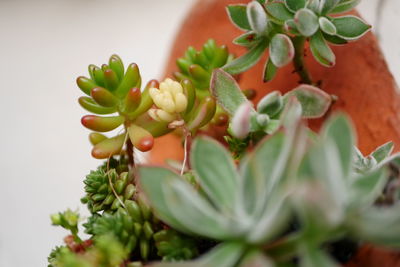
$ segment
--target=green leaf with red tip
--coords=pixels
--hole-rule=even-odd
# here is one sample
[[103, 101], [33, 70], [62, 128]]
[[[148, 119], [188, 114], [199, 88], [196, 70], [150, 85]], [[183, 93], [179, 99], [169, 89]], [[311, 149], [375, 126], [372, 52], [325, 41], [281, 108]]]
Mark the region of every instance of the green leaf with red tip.
[[270, 2], [265, 5], [265, 8], [268, 15], [269, 19], [276, 23], [280, 25], [283, 25], [286, 20], [293, 19], [293, 15], [283, 2]]
[[270, 42], [266, 39], [261, 39], [258, 44], [253, 47], [245, 54], [238, 58], [237, 58], [223, 66], [223, 70], [233, 75], [238, 74], [247, 70], [256, 64], [260, 59]]
[[299, 101], [302, 107], [302, 116], [305, 118], [319, 118], [325, 115], [332, 103], [332, 99], [330, 95], [318, 88], [310, 85], [303, 84], [299, 86], [285, 95], [285, 97], [294, 95]]
[[127, 129], [129, 137], [134, 147], [143, 152], [145, 152], [151, 150], [154, 144], [154, 137], [145, 129], [137, 125], [133, 124], [131, 124]]
[[305, 8], [298, 10], [295, 15], [294, 22], [296, 23], [297, 29], [303, 36], [307, 37], [311, 36], [318, 30], [319, 26], [318, 18], [316, 14], [312, 11], [306, 8]]
[[114, 113], [118, 110], [117, 109], [116, 107], [104, 107], [97, 104], [92, 98], [83, 96], [78, 99], [79, 104], [85, 109], [90, 112], [101, 115]]
[[138, 67], [134, 62], [127, 67], [126, 72], [118, 87], [115, 92], [116, 95], [121, 98], [125, 97], [128, 92], [131, 88], [137, 87], [140, 88], [141, 84], [141, 78], [140, 73]]
[[335, 18], [332, 18], [332, 22], [335, 26], [337, 31], [336, 35], [344, 39], [349, 40], [355, 40], [360, 38], [365, 34], [371, 29], [371, 26], [369, 25], [359, 18], [355, 16], [350, 15], [348, 16], [339, 17]]
[[201, 83], [205, 83], [208, 85], [209, 80], [210, 78], [210, 74], [203, 68], [199, 65], [195, 64], [191, 64], [193, 65], [190, 65], [189, 70], [190, 75], [197, 81]]
[[95, 145], [107, 139], [109, 139], [104, 135], [100, 133], [94, 132], [89, 134], [89, 140], [93, 146], [94, 145]]
[[227, 7], [227, 11], [230, 19], [233, 24], [237, 27], [242, 30], [249, 30], [251, 29], [250, 24], [248, 20], [246, 10], [247, 6], [244, 4], [238, 4], [236, 5], [228, 5]]
[[287, 35], [283, 34], [276, 34], [272, 39], [269, 48], [270, 54], [270, 58], [273, 64], [277, 67], [282, 67], [286, 65], [291, 62], [293, 58], [295, 53], [293, 44], [291, 40]]
[[233, 43], [241, 46], [248, 47], [252, 47], [259, 39], [255, 33], [250, 31], [243, 34], [233, 40]]
[[141, 101], [141, 93], [140, 88], [135, 87], [135, 88], [130, 89], [128, 93], [125, 98], [124, 107], [124, 112], [131, 113], [135, 111], [140, 105]]
[[124, 66], [122, 61], [120, 57], [119, 56], [114, 54], [114, 55], [111, 56], [109, 60], [109, 65], [112, 70], [117, 74], [119, 80], [121, 80], [123, 78], [124, 74]]
[[82, 76], [79, 76], [76, 81], [78, 86], [85, 94], [90, 95], [91, 90], [95, 87], [97, 87], [96, 83], [92, 80], [86, 77]]
[[271, 81], [276, 75], [277, 71], [277, 68], [271, 60], [270, 58], [269, 58], [266, 63], [264, 67], [264, 71], [263, 80], [265, 82]]
[[111, 92], [104, 88], [100, 87], [96, 87], [91, 90], [91, 95], [94, 100], [100, 105], [106, 107], [113, 107], [117, 105], [119, 101]]
[[129, 114], [128, 115], [129, 119], [132, 120], [133, 120], [150, 109], [152, 107], [153, 103], [153, 101], [149, 93], [149, 89], [152, 88], [158, 88], [159, 84], [157, 80], [152, 80], [150, 81], [149, 81], [141, 95], [141, 101], [139, 106], [136, 110]]
[[104, 117], [93, 115], [87, 115], [83, 117], [82, 117], [81, 121], [82, 125], [91, 130], [99, 132], [107, 132], [115, 129], [123, 123], [125, 119], [121, 116]]
[[311, 37], [310, 42], [310, 48], [313, 55], [316, 60], [321, 64], [327, 67], [331, 67], [335, 65], [335, 56], [331, 49], [326, 42], [321, 32], [319, 31]]
[[234, 78], [224, 71], [220, 69], [216, 69], [213, 73], [211, 81], [211, 91], [214, 97], [216, 98], [219, 105], [232, 116], [234, 115], [239, 106], [248, 101], [246, 97], [240, 89], [239, 85], [237, 83]]
[[216, 110], [216, 104], [215, 100], [211, 97], [205, 97], [193, 111], [193, 115], [191, 117], [189, 123], [188, 121], [188, 126], [189, 130], [196, 130], [204, 126], [209, 122], [210, 122], [215, 114]]
[[110, 68], [105, 70], [104, 71], [104, 76], [105, 86], [108, 90], [113, 91], [117, 88], [119, 84], [119, 80], [117, 74]]
[[124, 144], [126, 134], [120, 134], [122, 135], [114, 136], [116, 137], [106, 139], [98, 143], [93, 147], [92, 152], [92, 156], [97, 159], [106, 159], [114, 155], [116, 155], [120, 153]]

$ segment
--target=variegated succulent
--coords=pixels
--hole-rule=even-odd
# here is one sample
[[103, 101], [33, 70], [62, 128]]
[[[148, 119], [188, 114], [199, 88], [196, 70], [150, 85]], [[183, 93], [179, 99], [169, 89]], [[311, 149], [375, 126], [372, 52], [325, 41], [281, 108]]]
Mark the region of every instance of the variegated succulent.
[[370, 30], [370, 26], [361, 19], [353, 15], [336, 16], [335, 14], [347, 12], [356, 6], [361, 1], [357, 0], [278, 0], [258, 1], [254, 0], [248, 4], [230, 5], [227, 8], [229, 16], [234, 25], [247, 32], [237, 38], [233, 42], [249, 49], [248, 53], [226, 64], [223, 69], [231, 74], [238, 74], [250, 68], [257, 63], [266, 50], [269, 49], [269, 58], [265, 64], [263, 77], [265, 81], [269, 81], [275, 76], [277, 69], [286, 65], [293, 61], [296, 70], [299, 74], [303, 83], [312, 83], [303, 61], [305, 41], [309, 40], [310, 49], [315, 59], [321, 64], [327, 67], [335, 66], [335, 56], [328, 44], [341, 45], [358, 39]]

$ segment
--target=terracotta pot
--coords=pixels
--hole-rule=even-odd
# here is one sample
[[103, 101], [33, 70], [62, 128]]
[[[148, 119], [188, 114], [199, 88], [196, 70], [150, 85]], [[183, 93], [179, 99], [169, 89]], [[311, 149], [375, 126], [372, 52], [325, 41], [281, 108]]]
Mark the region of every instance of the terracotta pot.
[[[307, 50], [306, 62], [314, 79], [323, 81], [321, 88], [327, 92], [338, 96], [339, 100], [332, 106], [332, 110], [343, 110], [351, 116], [355, 124], [358, 134], [358, 144], [362, 152], [368, 153], [378, 146], [390, 140], [400, 145], [400, 119], [398, 111], [400, 110], [400, 98], [396, 90], [395, 82], [384, 60], [375, 37], [370, 32], [359, 41], [343, 46], [332, 47], [338, 60], [336, 66], [332, 68], [326, 68], [318, 64]], [[175, 61], [178, 57], [182, 56], [187, 47], [191, 45], [198, 49], [210, 38], [215, 39], [218, 44], [226, 44], [234, 54], [241, 55], [245, 52], [244, 48], [232, 44], [232, 40], [242, 32], [234, 27], [229, 20], [225, 10], [227, 4], [248, 2], [248, 0], [198, 0], [193, 6], [183, 23], [181, 28], [177, 35], [166, 67], [165, 76], [170, 76], [176, 70]], [[243, 74], [240, 81], [242, 89], [251, 88], [256, 89], [258, 93], [257, 101], [264, 95], [273, 90], [278, 90], [285, 92], [292, 89], [298, 85], [299, 77], [293, 73], [294, 67], [291, 65], [279, 70], [277, 77], [272, 82], [266, 83], [262, 82], [261, 76], [265, 60], [261, 60], [259, 64]], [[152, 162], [161, 163], [167, 158], [182, 159], [182, 151], [175, 148], [180, 146], [180, 140], [172, 136], [167, 136], [157, 140], [152, 156]], [[317, 130], [324, 119], [310, 121], [309, 123], [312, 128]]]
[[[396, 90], [396, 85], [380, 50], [376, 38], [370, 32], [359, 41], [343, 46], [332, 47], [338, 60], [336, 66], [332, 68], [324, 68], [316, 62], [307, 50], [306, 63], [314, 79], [323, 81], [321, 88], [327, 92], [338, 96], [338, 100], [332, 107], [331, 111], [342, 110], [349, 114], [353, 120], [358, 134], [358, 145], [365, 154], [387, 141], [392, 140], [398, 145], [400, 141], [400, 118], [398, 114], [400, 107], [400, 98]], [[176, 36], [165, 72], [165, 78], [177, 70], [175, 63], [176, 59], [182, 56], [187, 47], [191, 45], [198, 49], [210, 38], [215, 39], [218, 44], [226, 44], [234, 54], [241, 55], [245, 52], [244, 48], [232, 44], [232, 40], [242, 32], [235, 28], [229, 20], [225, 10], [227, 4], [248, 2], [248, 0], [198, 0], [188, 14]], [[294, 67], [290, 65], [280, 70], [277, 76], [272, 82], [263, 83], [261, 77], [265, 59], [241, 76], [240, 84], [243, 89], [251, 88], [257, 90], [256, 102], [264, 95], [273, 90], [288, 91], [298, 85], [299, 77], [293, 73]], [[376, 266], [389, 267], [400, 266], [400, 254], [366, 245], [359, 249], [357, 253], [346, 266], [351, 267], [357, 266], [368, 267]], [[169, 135], [156, 140], [151, 159], [152, 163], [163, 163], [166, 158], [182, 159], [181, 140], [178, 136]], [[308, 122], [313, 129], [318, 130], [324, 118], [317, 120]]]

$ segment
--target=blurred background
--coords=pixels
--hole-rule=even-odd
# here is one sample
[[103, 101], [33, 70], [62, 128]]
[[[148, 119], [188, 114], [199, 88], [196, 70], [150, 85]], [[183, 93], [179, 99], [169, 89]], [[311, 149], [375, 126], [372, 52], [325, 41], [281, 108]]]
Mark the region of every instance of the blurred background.
[[[90, 145], [87, 139], [88, 131], [81, 126], [80, 117], [85, 113], [76, 102], [81, 93], [75, 84], [75, 77], [87, 74], [87, 66], [91, 63], [99, 65], [107, 61], [110, 54], [117, 53], [126, 63], [135, 62], [139, 65], [144, 81], [161, 76], [174, 35], [193, 0], [46, 0], [0, 0], [0, 57], [3, 62], [0, 66], [0, 106], [2, 130], [0, 136], [0, 171], [0, 267], [47, 266], [47, 256], [54, 246], [61, 244], [66, 232], [50, 225], [49, 215], [69, 208], [78, 209], [87, 215], [86, 209], [80, 205], [79, 199], [83, 194], [83, 178], [89, 171], [100, 163], [90, 157]], [[373, 25], [378, 33], [385, 56], [396, 79], [400, 82], [400, 35], [398, 17], [400, 10], [400, 0], [363, 0], [359, 9], [366, 20]]]

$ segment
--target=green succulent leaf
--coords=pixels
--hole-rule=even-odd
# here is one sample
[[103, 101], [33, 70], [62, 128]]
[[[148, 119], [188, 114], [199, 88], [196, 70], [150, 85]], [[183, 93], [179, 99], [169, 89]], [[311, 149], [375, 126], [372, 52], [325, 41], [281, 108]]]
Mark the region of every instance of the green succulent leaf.
[[318, 32], [313, 35], [310, 40], [310, 48], [313, 55], [316, 60], [321, 64], [327, 67], [331, 67], [335, 65], [335, 56], [333, 52], [324, 39], [322, 33], [318, 31]]
[[369, 25], [359, 18], [355, 16], [350, 15], [348, 16], [339, 17], [335, 18], [332, 18], [332, 22], [335, 26], [337, 30], [337, 35], [342, 38], [348, 40], [355, 40], [360, 38], [370, 30], [371, 26]]
[[87, 97], [83, 96], [78, 99], [79, 104], [85, 109], [90, 112], [101, 115], [107, 114], [111, 114], [116, 112], [118, 108], [114, 107], [107, 107], [101, 106], [94, 101], [91, 97]]
[[343, 13], [349, 11], [359, 4], [362, 1], [360, 0], [340, 0], [338, 4], [328, 13], [332, 14]]
[[242, 267], [273, 267], [275, 266], [273, 262], [265, 256], [263, 252], [256, 250], [251, 250], [244, 255], [242, 260], [239, 266]]
[[215, 239], [224, 239], [231, 236], [227, 228], [228, 224], [225, 218], [220, 215], [206, 200], [202, 198], [196, 190], [175, 173], [167, 169], [156, 167], [143, 167], [139, 169], [140, 177], [140, 181], [143, 190], [149, 199], [153, 207], [160, 218], [175, 228], [189, 233], [193, 233]]
[[328, 255], [319, 248], [308, 244], [303, 244], [301, 247], [300, 252], [302, 256], [300, 264], [301, 267], [322, 267], [320, 266], [329, 267], [339, 267], [339, 265], [334, 262]]
[[372, 207], [359, 214], [353, 214], [353, 216], [349, 217], [351, 231], [354, 236], [368, 242], [372, 242], [372, 243], [395, 248], [400, 248], [400, 206], [398, 205], [388, 207]]
[[264, 10], [264, 9], [260, 3], [256, 1], [251, 1], [247, 6], [247, 17], [252, 30], [256, 33], [260, 35], [266, 34], [265, 33], [267, 28], [268, 22], [267, 16]]
[[379, 147], [374, 151], [371, 154], [375, 159], [377, 162], [378, 163], [382, 162], [385, 159], [392, 153], [394, 145], [393, 142], [388, 142]]
[[324, 125], [323, 134], [326, 138], [330, 138], [334, 141], [337, 148], [337, 152], [339, 153], [340, 165], [341, 165], [339, 169], [342, 170], [342, 177], [349, 177], [351, 173], [352, 163], [354, 156], [354, 151], [355, 139], [353, 127], [349, 119], [345, 115], [339, 114], [333, 117]]
[[274, 22], [280, 25], [284, 24], [286, 20], [293, 19], [293, 15], [283, 2], [270, 2], [265, 5], [265, 7], [266, 11], [269, 16], [267, 17], [270, 19]]
[[291, 40], [287, 35], [283, 34], [277, 34], [272, 38], [271, 43], [269, 47], [270, 57], [270, 58], [273, 64], [277, 67], [282, 67], [286, 65], [291, 62], [294, 56], [294, 48], [293, 44]]
[[340, 1], [341, 0], [320, 0], [319, 13], [319, 14], [324, 15], [329, 13]]
[[299, 10], [298, 10], [295, 15], [294, 21], [297, 25], [297, 29], [303, 36], [307, 37], [311, 36], [318, 30], [319, 26], [318, 18], [316, 14], [312, 11], [310, 9], [304, 8]]
[[233, 40], [233, 43], [242, 46], [247, 47], [251, 47], [256, 43], [258, 39], [255, 33], [251, 31], [250, 31], [241, 35]]
[[270, 117], [274, 117], [276, 115], [282, 110], [283, 106], [283, 99], [281, 93], [278, 91], [273, 91], [262, 98], [257, 105], [257, 112], [261, 114], [266, 114], [270, 116]]
[[233, 60], [226, 64], [222, 69], [231, 74], [232, 75], [238, 74], [247, 70], [256, 64], [260, 59], [264, 52], [267, 48], [269, 44], [268, 40], [263, 38], [253, 47], [245, 54], [240, 57]]
[[292, 19], [285, 21], [284, 27], [286, 32], [290, 33], [288, 34], [296, 35], [300, 35], [300, 33], [297, 28], [297, 26], [294, 20]]
[[233, 211], [236, 201], [236, 195], [239, 179], [236, 168], [231, 156], [225, 148], [218, 142], [212, 139], [204, 137], [198, 137], [193, 144], [191, 154], [191, 165], [197, 175], [200, 184], [209, 197], [213, 202], [215, 206], [219, 208], [222, 212]]
[[229, 114], [233, 116], [240, 105], [248, 101], [246, 97], [240, 89], [239, 85], [237, 83], [234, 78], [224, 71], [220, 69], [216, 69], [213, 73], [211, 80], [211, 91], [213, 95], [217, 100], [217, 101]]
[[287, 8], [293, 12], [295, 12], [300, 9], [305, 8], [307, 0], [285, 0], [285, 5], [286, 3]]
[[266, 61], [265, 67], [264, 65], [264, 70], [263, 81], [266, 82], [270, 81], [276, 76], [277, 70], [277, 66], [275, 66], [270, 58]]
[[383, 169], [379, 169], [374, 171], [358, 177], [352, 182], [350, 194], [351, 194], [351, 198], [350, 203], [356, 203], [359, 205], [367, 206], [373, 204], [377, 199], [383, 192], [385, 186], [386, 186], [388, 177]]
[[348, 43], [348, 41], [342, 38], [335, 35], [331, 35], [327, 34], [324, 32], [322, 32], [323, 38], [328, 42], [335, 45], [343, 45]]
[[330, 95], [318, 88], [313, 86], [304, 84], [299, 86], [291, 91], [285, 95], [288, 97], [293, 95], [297, 97], [302, 107], [302, 116], [305, 118], [319, 118], [325, 115], [330, 106], [332, 102], [332, 99]]
[[246, 13], [247, 6], [244, 4], [239, 4], [237, 5], [229, 5], [227, 6], [227, 10], [229, 17], [234, 25], [238, 27], [239, 29], [244, 30], [251, 30], [251, 27], [249, 21], [247, 17], [247, 11]]
[[319, 19], [319, 23], [321, 30], [325, 33], [329, 35], [335, 35], [336, 33], [336, 28], [334, 24], [328, 19], [325, 17], [320, 17]]

